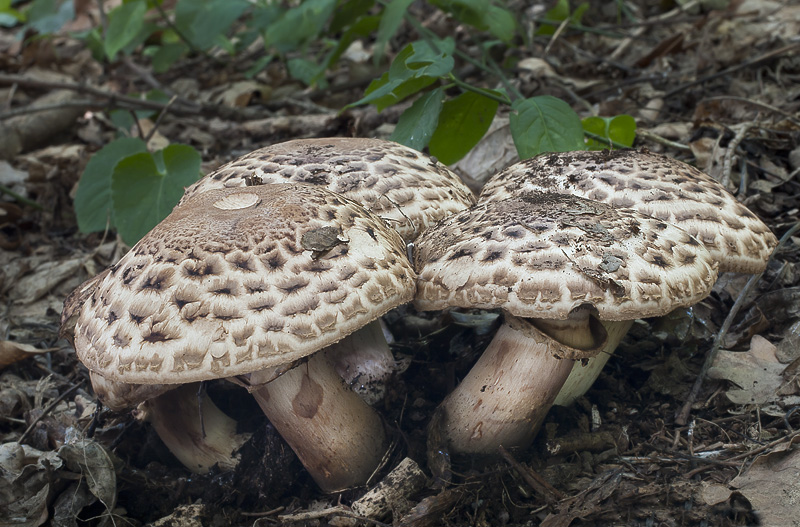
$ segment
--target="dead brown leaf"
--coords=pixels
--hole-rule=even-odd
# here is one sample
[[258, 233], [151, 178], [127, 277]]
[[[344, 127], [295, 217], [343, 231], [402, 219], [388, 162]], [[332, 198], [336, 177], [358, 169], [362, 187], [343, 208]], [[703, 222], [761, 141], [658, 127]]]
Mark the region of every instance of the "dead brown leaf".
[[776, 356], [776, 346], [757, 334], [752, 338], [750, 350], [746, 352], [733, 352], [721, 350], [718, 354], [708, 374], [710, 378], [727, 380], [738, 386], [727, 390], [726, 395], [731, 402], [740, 405], [755, 404], [761, 406], [783, 402], [785, 396], [777, 394], [784, 382], [782, 375], [786, 365], [780, 363]]
[[800, 438], [796, 437], [792, 442], [780, 445], [773, 451], [757, 458], [745, 473], [733, 479], [730, 484], [741, 492], [752, 504], [755, 512], [760, 516], [762, 526], [771, 526], [800, 527], [800, 521], [800, 465]]
[[48, 351], [52, 351], [52, 349], [42, 350], [38, 349], [31, 345], [4, 340], [0, 342], [0, 369], [2, 369], [13, 363], [29, 358], [37, 354], [43, 353]]

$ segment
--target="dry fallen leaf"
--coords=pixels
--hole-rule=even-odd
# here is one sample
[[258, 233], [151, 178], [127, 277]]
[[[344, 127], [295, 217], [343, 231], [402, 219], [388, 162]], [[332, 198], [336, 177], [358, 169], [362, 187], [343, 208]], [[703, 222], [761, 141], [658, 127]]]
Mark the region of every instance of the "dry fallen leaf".
[[758, 457], [745, 473], [733, 479], [730, 484], [741, 492], [749, 501], [760, 518], [762, 526], [771, 526], [800, 527], [800, 455], [800, 437], [795, 437], [791, 443], [782, 444], [770, 453]]
[[723, 379], [733, 382], [738, 388], [730, 388], [726, 394], [731, 402], [741, 405], [752, 404], [763, 405], [777, 402], [781, 397], [776, 393], [783, 383], [782, 373], [786, 366], [778, 361], [775, 352], [777, 348], [763, 337], [757, 335], [752, 338], [750, 350], [746, 352], [733, 352], [721, 350], [718, 354], [708, 373], [709, 377], [715, 379]]
[[21, 360], [28, 358], [36, 354], [43, 353], [47, 351], [51, 351], [51, 349], [45, 350], [38, 349], [33, 346], [26, 344], [4, 340], [0, 342], [0, 369], [2, 369], [9, 365]]

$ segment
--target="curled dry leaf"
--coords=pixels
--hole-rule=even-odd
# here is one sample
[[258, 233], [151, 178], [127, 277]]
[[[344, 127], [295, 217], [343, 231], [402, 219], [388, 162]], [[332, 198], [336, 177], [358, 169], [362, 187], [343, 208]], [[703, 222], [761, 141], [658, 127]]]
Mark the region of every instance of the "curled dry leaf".
[[[780, 402], [793, 404], [797, 404], [793, 399], [786, 401], [787, 394], [778, 394], [779, 390], [784, 383], [783, 372], [786, 366], [778, 361], [776, 354], [776, 347], [763, 337], [757, 335], [752, 338], [750, 350], [746, 352], [740, 352], [720, 351], [708, 374], [710, 378], [727, 380], [737, 385], [727, 391], [726, 395], [731, 402], [741, 405], [752, 404], [763, 406]], [[778, 415], [783, 415], [782, 410]]]
[[800, 451], [797, 447], [800, 442], [800, 437], [796, 437], [790, 442], [784, 443], [771, 452], [758, 457], [745, 473], [733, 479], [730, 484], [744, 495], [759, 514], [762, 526], [800, 526], [800, 518], [798, 518], [798, 509], [800, 505]]
[[47, 521], [48, 517], [47, 503], [53, 471], [61, 467], [62, 462], [55, 452], [43, 452], [15, 442], [0, 444], [0, 525], [12, 525], [16, 527], [37, 527]]
[[27, 344], [4, 340], [0, 342], [0, 370], [18, 361], [23, 360], [37, 354], [51, 351], [51, 349], [41, 350]]

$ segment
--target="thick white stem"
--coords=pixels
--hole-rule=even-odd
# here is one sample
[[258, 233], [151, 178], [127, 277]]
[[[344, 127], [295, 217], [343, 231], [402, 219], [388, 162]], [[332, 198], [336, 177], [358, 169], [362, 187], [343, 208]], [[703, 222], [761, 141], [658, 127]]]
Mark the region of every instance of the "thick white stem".
[[378, 466], [387, 448], [384, 427], [379, 415], [346, 385], [333, 367], [330, 358], [324, 353], [315, 353], [304, 363], [284, 373], [276, 379], [253, 390], [253, 395], [270, 421], [295, 452], [308, 471], [323, 491], [334, 492], [365, 483]]
[[602, 351], [595, 357], [588, 359], [585, 364], [580, 361], [576, 361], [568, 378], [559, 392], [553, 405], [566, 406], [570, 405], [589, 390], [598, 377], [601, 371], [617, 347], [619, 343], [629, 330], [633, 323], [633, 320], [616, 322], [606, 321], [601, 322], [608, 334], [608, 338]]
[[143, 418], [149, 421], [170, 451], [190, 470], [196, 473], [205, 473], [213, 466], [218, 464], [222, 470], [232, 470], [239, 461], [233, 454], [247, 439], [246, 435], [236, 434], [236, 421], [227, 416], [207, 397], [198, 398], [199, 383], [191, 383], [176, 388], [141, 404], [139, 408]]
[[528, 445], [532, 441], [541, 422], [552, 404], [554, 397], [568, 375], [573, 361], [557, 359], [547, 350], [549, 338], [543, 335], [539, 342], [534, 341], [520, 331], [503, 324], [490, 344], [469, 373], [443, 403], [445, 434], [452, 450], [463, 453], [496, 455], [499, 445], [510, 448]]
[[461, 453], [496, 455], [500, 445], [506, 448], [527, 447], [532, 442], [539, 427], [572, 368], [573, 360], [556, 358], [580, 350], [588, 350], [591, 355], [605, 343], [605, 332], [593, 323], [588, 310], [578, 310], [569, 320], [523, 320], [504, 313], [505, 321], [490, 344], [468, 374], [442, 404], [444, 433], [452, 450]]
[[380, 320], [375, 320], [359, 330], [338, 342], [326, 348], [324, 352], [330, 357], [336, 370], [353, 391], [363, 398], [369, 404], [375, 404], [383, 398], [386, 388], [385, 383], [394, 370], [395, 360], [387, 343]]

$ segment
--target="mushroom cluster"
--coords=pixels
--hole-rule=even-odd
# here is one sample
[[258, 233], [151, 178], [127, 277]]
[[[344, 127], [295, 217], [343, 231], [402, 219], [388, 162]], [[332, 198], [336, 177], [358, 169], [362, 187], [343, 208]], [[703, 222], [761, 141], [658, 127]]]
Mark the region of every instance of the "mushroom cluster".
[[201, 381], [224, 378], [246, 387], [324, 491], [335, 491], [364, 483], [377, 467], [388, 443], [380, 416], [347, 386], [358, 388], [391, 371], [392, 356], [377, 320], [387, 311], [414, 298], [416, 279], [404, 245], [429, 225], [474, 203], [474, 196], [455, 174], [432, 158], [392, 142], [368, 139], [333, 138], [291, 141], [267, 147], [230, 162], [189, 188], [172, 213], [133, 247], [118, 263], [78, 287], [64, 304], [62, 334], [72, 340], [81, 361], [89, 368], [93, 387], [103, 402], [114, 410], [138, 405], [172, 452], [192, 471], [203, 472], [216, 464], [228, 469], [237, 463], [233, 453], [243, 441], [233, 421], [209, 401], [197, 399]]
[[516, 197], [475, 206], [436, 225], [421, 237], [415, 259], [418, 276], [417, 308], [424, 310], [439, 310], [453, 307], [503, 310], [504, 323], [474, 367], [442, 404], [444, 433], [452, 450], [467, 453], [494, 454], [499, 446], [514, 447], [528, 445], [570, 372], [574, 361], [591, 358], [627, 330], [630, 321], [640, 317], [663, 315], [678, 307], [692, 305], [707, 295], [717, 275], [716, 266], [706, 248], [679, 228], [631, 210], [613, 208], [605, 204], [569, 195], [525, 192]]
[[[769, 257], [778, 240], [765, 224], [715, 180], [695, 167], [674, 159], [643, 150], [583, 151], [545, 154], [511, 165], [491, 178], [482, 190], [479, 200], [486, 203], [504, 199], [524, 191], [532, 191], [570, 194], [606, 203], [617, 208], [628, 208], [680, 227], [703, 244], [718, 264], [720, 272], [759, 273], [764, 271]], [[584, 364], [576, 364], [570, 377], [557, 398], [555, 404], [568, 405], [588, 390], [619, 343], [613, 342], [595, 358]]]
[[[246, 388], [322, 489], [331, 492], [365, 483], [379, 465], [389, 443], [380, 414], [353, 390], [386, 377], [394, 361], [377, 320], [388, 311], [413, 299], [418, 310], [470, 308], [500, 310], [504, 322], [474, 367], [439, 407], [441, 429], [452, 451], [495, 455], [499, 447], [528, 446], [552, 404], [567, 404], [585, 391], [636, 318], [659, 316], [708, 296], [719, 271], [760, 272], [777, 240], [767, 227], [714, 180], [688, 165], [646, 151], [578, 152], [545, 155], [510, 166], [488, 181], [477, 203], [459, 177], [432, 158], [392, 142], [369, 139], [328, 138], [290, 141], [257, 150], [223, 166], [189, 187], [176, 209], [115, 264], [77, 288], [64, 304], [61, 332], [73, 341], [79, 359], [88, 367], [95, 392], [112, 410], [138, 406], [177, 458], [193, 471], [204, 472], [214, 465], [229, 469], [244, 438], [236, 434], [236, 423], [208, 400], [197, 400], [203, 381], [226, 378]], [[417, 243], [412, 266], [405, 244]]]
[[471, 371], [439, 407], [444, 436], [455, 452], [495, 454], [499, 446], [522, 447], [529, 445], [543, 416], [553, 403], [567, 404], [586, 391], [635, 318], [663, 315], [676, 308], [691, 305], [708, 295], [719, 271], [761, 272], [777, 240], [765, 225], [714, 180], [691, 166], [646, 150], [606, 152], [573, 152], [547, 154], [512, 165], [488, 180], [475, 206], [434, 226], [420, 236], [415, 262], [418, 278], [417, 308], [424, 309], [466, 308], [503, 309], [505, 322]]

